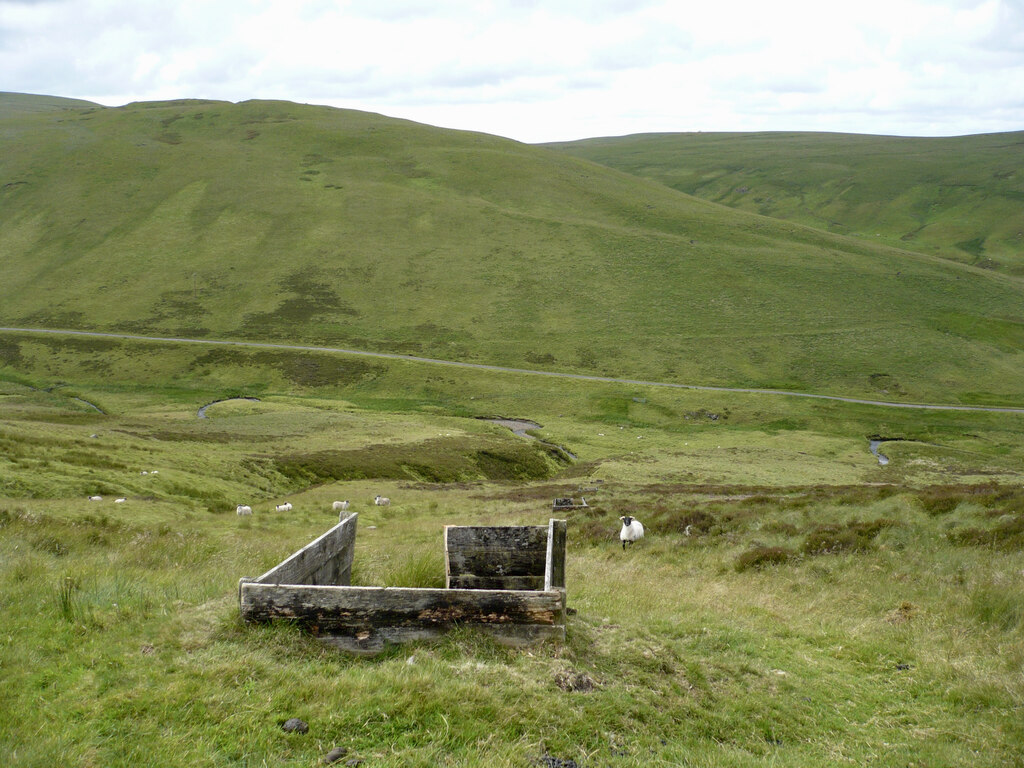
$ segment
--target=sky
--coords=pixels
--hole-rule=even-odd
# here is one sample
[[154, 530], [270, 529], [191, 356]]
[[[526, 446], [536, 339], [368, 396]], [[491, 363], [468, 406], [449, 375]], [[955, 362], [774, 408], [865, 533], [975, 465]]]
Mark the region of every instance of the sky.
[[714, 0], [663, 2], [640, 0], [371, 0], [0, 0], [0, 90], [88, 99], [108, 106], [171, 98], [277, 99], [371, 111], [443, 127], [485, 132], [531, 143], [649, 132], [800, 130], [938, 137], [1024, 129], [1024, 0]]

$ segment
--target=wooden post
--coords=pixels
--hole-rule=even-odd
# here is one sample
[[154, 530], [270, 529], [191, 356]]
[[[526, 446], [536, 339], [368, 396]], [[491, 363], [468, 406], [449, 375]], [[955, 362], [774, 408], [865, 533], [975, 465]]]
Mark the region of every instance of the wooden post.
[[567, 520], [550, 519], [548, 527], [544, 582], [544, 591], [556, 589], [564, 591], [566, 587], [565, 578], [565, 562], [567, 538]]

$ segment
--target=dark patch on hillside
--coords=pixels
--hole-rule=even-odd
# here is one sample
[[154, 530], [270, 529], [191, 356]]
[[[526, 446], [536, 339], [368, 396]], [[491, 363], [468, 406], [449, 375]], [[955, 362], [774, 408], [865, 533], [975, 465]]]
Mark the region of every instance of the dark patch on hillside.
[[100, 337], [80, 336], [62, 336], [40, 335], [32, 337], [32, 341], [45, 346], [53, 350], [70, 350], [76, 353], [83, 354], [91, 353], [95, 354], [110, 353], [116, 351], [120, 352], [125, 343], [121, 340]]
[[66, 311], [55, 308], [45, 308], [19, 319], [17, 323], [29, 327], [36, 327], [60, 329], [86, 329], [90, 327], [84, 314], [78, 311]]
[[355, 450], [333, 450], [302, 453], [297, 452], [269, 458], [277, 472], [291, 479], [309, 484], [343, 480], [380, 479], [400, 479], [431, 483], [453, 483], [484, 479], [496, 482], [518, 482], [542, 479], [551, 475], [551, 467], [542, 450], [530, 444], [486, 442], [461, 438], [428, 440], [424, 442], [404, 445], [377, 445]]
[[118, 324], [114, 328], [128, 332], [150, 332], [155, 328], [169, 328], [172, 323], [179, 323], [170, 332], [180, 336], [199, 337], [209, 335], [210, 330], [197, 324], [198, 319], [210, 314], [200, 300], [197, 291], [194, 288], [161, 292], [159, 300], [155, 304], [148, 318], [137, 321], [129, 321]]
[[336, 323], [339, 316], [358, 317], [360, 313], [341, 300], [328, 283], [318, 278], [316, 270], [311, 269], [294, 273], [280, 283], [281, 293], [288, 294], [273, 311], [250, 313], [244, 316], [238, 330], [242, 335], [252, 338], [268, 338], [292, 335], [300, 337], [308, 336], [309, 326], [318, 322]]
[[16, 366], [22, 362], [20, 342], [10, 338], [4, 337], [0, 339], [0, 364]]
[[342, 386], [370, 380], [384, 373], [385, 367], [350, 358], [283, 351], [271, 351], [267, 350], [253, 351], [218, 347], [209, 350], [194, 359], [189, 367], [189, 371], [199, 371], [208, 367], [230, 366], [268, 368], [276, 371], [289, 381], [300, 386], [313, 387]]

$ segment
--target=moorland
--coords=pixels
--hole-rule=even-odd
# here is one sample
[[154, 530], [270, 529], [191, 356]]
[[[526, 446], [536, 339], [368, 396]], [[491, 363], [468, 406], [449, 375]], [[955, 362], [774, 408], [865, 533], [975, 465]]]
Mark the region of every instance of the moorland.
[[[1024, 305], [1009, 255], [995, 269], [957, 257], [958, 227], [936, 252], [729, 207], [561, 151], [345, 110], [277, 102], [161, 102], [106, 108], [56, 98], [0, 95], [0, 324], [0, 364], [0, 751], [9, 765], [315, 765], [335, 746], [366, 766], [477, 766], [1020, 765], [1024, 740], [1024, 412]], [[263, 572], [336, 522], [331, 500], [349, 498], [360, 517], [354, 583], [442, 587], [444, 524], [545, 524], [554, 497], [582, 495], [591, 506], [569, 512], [567, 643], [511, 650], [468, 632], [362, 659], [338, 654], [290, 625], [249, 626], [238, 619], [237, 581]], [[888, 401], [894, 406], [536, 375], [521, 369], [681, 384], [770, 389]], [[340, 347], [518, 368], [508, 372], [315, 349]], [[625, 553], [616, 538], [621, 514], [640, 518], [648, 536]], [[540, 426], [522, 438], [486, 419], [526, 417]], [[287, 344], [302, 350], [218, 345], [224, 340]], [[308, 734], [285, 733], [280, 726], [294, 716], [309, 722]], [[111, 331], [119, 339], [28, 331]], [[980, 407], [976, 410], [899, 408], [913, 403]], [[190, 338], [190, 344], [124, 336]]]

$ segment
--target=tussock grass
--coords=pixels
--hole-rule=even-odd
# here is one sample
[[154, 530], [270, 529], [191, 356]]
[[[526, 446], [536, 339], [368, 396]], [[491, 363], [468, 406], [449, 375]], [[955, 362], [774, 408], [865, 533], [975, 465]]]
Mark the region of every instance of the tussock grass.
[[[1021, 759], [1022, 565], [1020, 547], [955, 540], [957, 530], [1011, 531], [1021, 486], [1020, 425], [1011, 417], [980, 414], [887, 414], [866, 408], [777, 403], [750, 396], [639, 392], [597, 383], [542, 382], [469, 371], [452, 381], [428, 382], [417, 365], [388, 363], [381, 375], [332, 387], [287, 387], [273, 366], [246, 373], [255, 379], [206, 386], [204, 370], [187, 364], [203, 350], [138, 353], [126, 344], [110, 376], [88, 372], [89, 350], [19, 373], [41, 390], [58, 378], [108, 413], [84, 418], [71, 398], [10, 383], [0, 390], [0, 432], [12, 452], [0, 455], [0, 688], [0, 741], [12, 767], [63, 762], [104, 765], [314, 764], [336, 745], [370, 765], [538, 766], [546, 757], [583, 766], [905, 764], [1012, 766]], [[554, 497], [582, 495], [592, 506], [569, 513], [567, 644], [523, 650], [502, 648], [469, 631], [365, 659], [339, 655], [287, 623], [251, 627], [238, 619], [237, 579], [261, 574], [338, 521], [330, 501], [347, 498], [360, 516], [353, 580], [366, 585], [442, 586], [444, 524], [544, 524]], [[284, 474], [274, 457], [369, 453], [437, 468], [482, 449], [546, 457], [531, 442], [472, 417], [496, 413], [534, 417], [542, 438], [567, 446], [583, 459], [567, 469], [549, 462], [540, 480], [482, 473], [446, 482], [405, 475], [346, 480]], [[883, 469], [868, 451], [869, 434], [913, 436]], [[617, 540], [619, 515], [628, 513], [644, 522], [648, 536], [625, 553]], [[821, 531], [859, 545], [802, 554], [803, 543]], [[736, 567], [746, 553], [795, 552], [783, 562]], [[261, 402], [221, 402], [200, 421], [197, 408], [231, 393], [255, 393]], [[293, 716], [310, 723], [309, 734], [284, 734], [280, 725]], [[679, 415], [729, 408], [729, 420], [687, 419]], [[251, 502], [255, 514], [241, 519], [219, 504]], [[934, 512], [922, 499], [957, 499], [947, 512]], [[393, 499], [388, 509], [372, 506], [377, 492]], [[286, 498], [295, 505], [290, 514], [271, 511]], [[102, 489], [103, 502], [86, 502], [86, 494]]]

